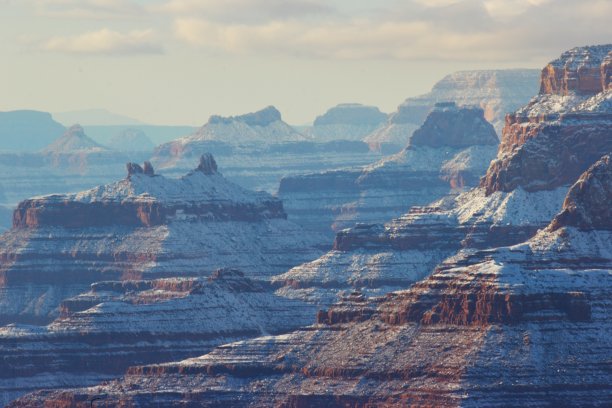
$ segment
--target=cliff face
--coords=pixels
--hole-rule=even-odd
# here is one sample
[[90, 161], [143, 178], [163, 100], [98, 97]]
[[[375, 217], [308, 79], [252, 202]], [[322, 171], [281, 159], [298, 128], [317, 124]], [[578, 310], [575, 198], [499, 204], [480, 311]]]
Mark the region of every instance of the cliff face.
[[170, 278], [157, 280], [100, 282], [94, 283], [89, 291], [63, 301], [60, 307], [61, 315], [49, 325], [42, 327], [11, 325], [0, 329], [0, 359], [4, 362], [0, 371], [0, 405], [19, 396], [35, 389], [64, 387], [68, 384], [86, 386], [121, 375], [131, 365], [158, 363], [196, 356], [223, 343], [270, 333], [277, 334], [313, 323], [315, 310], [311, 305], [274, 296], [264, 284], [249, 279], [240, 271], [228, 269], [216, 270], [210, 278]]
[[60, 300], [83, 291], [91, 283], [102, 280], [155, 278], [173, 276], [198, 276], [222, 267], [236, 267], [252, 277], [267, 277], [321, 254], [318, 246], [325, 239], [312, 234], [305, 234], [298, 226], [287, 221], [281, 202], [267, 194], [248, 191], [226, 180], [218, 173], [212, 156], [204, 156], [198, 168], [179, 179], [170, 179], [153, 174], [152, 166], [129, 164], [127, 179], [79, 193], [33, 198], [20, 204], [14, 214], [14, 227], [2, 235], [0, 250], [0, 322], [47, 322], [57, 315]]
[[449, 101], [453, 101], [462, 106], [476, 106], [482, 108], [486, 120], [492, 123], [497, 133], [500, 134], [504, 125], [504, 116], [527, 103], [537, 90], [539, 76], [537, 70], [489, 70], [485, 71], [460, 71], [447, 76], [434, 85], [430, 93], [416, 97], [408, 98], [389, 118], [387, 124], [364, 139], [374, 148], [384, 147], [385, 144], [396, 144], [398, 150], [407, 145], [413, 133], [421, 124], [436, 103]]
[[[548, 225], [553, 216], [560, 211], [569, 187], [590, 166], [602, 156], [612, 151], [611, 92], [605, 91], [593, 94], [572, 91], [569, 95], [539, 94], [527, 105], [508, 117], [496, 158], [490, 164], [478, 188], [439, 201], [422, 208], [413, 208], [405, 215], [383, 225], [353, 227], [337, 234], [333, 250], [318, 260], [299, 266], [276, 278], [283, 295], [328, 303], [338, 291], [356, 288], [376, 294], [403, 287], [429, 274], [439, 262], [459, 250], [467, 251], [515, 244], [526, 240]], [[611, 46], [577, 48], [561, 57], [566, 60], [568, 55], [588, 56], [589, 65], [607, 66], [608, 57], [602, 57], [601, 48], [609, 50]], [[418, 132], [417, 142], [437, 140], [432, 132]], [[458, 171], [449, 171], [449, 180], [457, 180]], [[581, 66], [575, 59], [563, 66]], [[381, 180], [368, 174], [361, 180]], [[424, 162], [434, 162], [428, 157], [421, 154]], [[547, 73], [545, 69], [542, 78], [546, 83]], [[419, 175], [422, 182], [427, 183], [427, 179]], [[592, 54], [592, 48], [600, 51]]]
[[[408, 289], [370, 300], [354, 295], [328, 310], [318, 313], [318, 324], [283, 336], [269, 336], [223, 346], [206, 355], [173, 363], [130, 368], [125, 378], [95, 387], [32, 394], [13, 403], [10, 407], [35, 406], [84, 406], [91, 397], [99, 396], [108, 405], [150, 405], [181, 406], [211, 403], [232, 406], [427, 406], [446, 407], [469, 406], [568, 406], [606, 406], [612, 395], [609, 364], [604, 363], [612, 351], [612, 282], [611, 231], [594, 225], [580, 229], [570, 225], [544, 229], [522, 244], [455, 255], [440, 265], [431, 276]], [[589, 169], [573, 187], [565, 202], [564, 211], [576, 204], [575, 194], [588, 179], [590, 194], [612, 200], [607, 180], [610, 169], [609, 158], [605, 158]], [[581, 200], [583, 217], [596, 219], [599, 208], [590, 206], [591, 200]]]
[[511, 191], [519, 186], [530, 191], [549, 189], [572, 183], [586, 168], [603, 154], [612, 150], [612, 140], [609, 136], [612, 125], [611, 101], [612, 96], [609, 86], [609, 67], [612, 56], [612, 44], [599, 46], [575, 48], [565, 53], [558, 59], [547, 65], [542, 72], [540, 92], [530, 103], [507, 118], [497, 159], [493, 162], [481, 184], [489, 194], [495, 191]]
[[493, 127], [484, 119], [482, 110], [478, 108], [460, 108], [450, 102], [434, 108], [415, 135], [409, 146], [399, 153], [359, 170], [342, 170], [282, 178], [278, 194], [282, 198], [290, 218], [307, 228], [329, 234], [353, 225], [357, 222], [371, 223], [384, 221], [400, 215], [413, 205], [423, 205], [445, 195], [477, 184], [494, 154], [498, 141]]

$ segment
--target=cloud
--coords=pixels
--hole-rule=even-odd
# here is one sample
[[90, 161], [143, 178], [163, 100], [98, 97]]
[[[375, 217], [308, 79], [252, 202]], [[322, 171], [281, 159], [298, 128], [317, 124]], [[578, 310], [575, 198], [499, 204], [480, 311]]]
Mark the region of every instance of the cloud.
[[291, 18], [306, 19], [310, 17], [319, 17], [335, 14], [335, 9], [326, 2], [315, 0], [226, 0], [222, 1], [216, 0], [170, 0], [162, 4], [150, 8], [155, 11], [186, 17], [198, 17], [220, 22], [260, 22], [272, 19], [287, 19]]
[[114, 31], [106, 28], [100, 30], [89, 32], [75, 36], [70, 37], [62, 36], [53, 37], [39, 44], [39, 48], [46, 51], [58, 52], [72, 54], [126, 55], [145, 54], [159, 54], [163, 52], [161, 45], [155, 41], [154, 35], [152, 30], [135, 30], [124, 33]]
[[[204, 15], [177, 16], [173, 24], [176, 38], [197, 47], [234, 54], [271, 55], [287, 55], [328, 59], [379, 59], [520, 62], [538, 61], [544, 55], [555, 55], [569, 47], [609, 40], [609, 16], [612, 11], [612, 3], [601, 0], [582, 0], [579, 5], [573, 0], [438, 0], [434, 2], [415, 0], [390, 5], [362, 18], [349, 17], [341, 13], [314, 20], [296, 15], [284, 18], [270, 14], [267, 19], [252, 21], [240, 20], [228, 22]], [[170, 3], [184, 3], [188, 0], [176, 0]], [[246, 0], [230, 0], [236, 4]]]
[[138, 17], [146, 14], [146, 9], [136, 2], [129, 0], [31, 0], [35, 5], [38, 12], [43, 15], [50, 17], [88, 19], [113, 19], [131, 17]]

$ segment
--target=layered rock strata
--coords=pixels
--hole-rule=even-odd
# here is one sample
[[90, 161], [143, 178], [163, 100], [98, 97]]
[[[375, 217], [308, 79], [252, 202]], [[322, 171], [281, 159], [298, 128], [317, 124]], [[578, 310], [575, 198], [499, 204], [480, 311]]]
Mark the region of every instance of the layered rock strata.
[[348, 140], [343, 136], [340, 141], [333, 138], [322, 140], [301, 134], [282, 120], [280, 112], [273, 107], [269, 107], [254, 113], [232, 117], [212, 116], [206, 124], [193, 134], [161, 145], [155, 149], [151, 161], [163, 174], [177, 176], [192, 168], [202, 153], [212, 151], [224, 168], [224, 173], [228, 179], [248, 188], [275, 192], [282, 177], [286, 175], [344, 167], [351, 167], [369, 164], [381, 157], [379, 153], [371, 152], [367, 144], [358, 140]]
[[[299, 266], [276, 278], [281, 293], [287, 296], [306, 298], [314, 301], [329, 302], [338, 291], [359, 289], [380, 293], [392, 288], [399, 289], [429, 274], [439, 262], [461, 249], [465, 251], [512, 244], [524, 241], [546, 226], [552, 217], [560, 210], [570, 184], [576, 181], [582, 172], [603, 155], [612, 151], [612, 108], [608, 86], [602, 85], [594, 90], [579, 88], [564, 90], [561, 94], [547, 93], [547, 86], [542, 85], [542, 90], [528, 105], [509, 115], [498, 152], [477, 188], [454, 197], [447, 197], [430, 205], [411, 209], [407, 214], [384, 225], [361, 225], [338, 233], [333, 250], [318, 260]], [[612, 50], [612, 45], [572, 49], [550, 64], [567, 68], [566, 76], [578, 75], [583, 66], [600, 66], [595, 72], [605, 72]], [[550, 69], [542, 70], [542, 84], [549, 83]], [[595, 82], [602, 83], [601, 76]]]
[[[564, 407], [607, 406], [612, 397], [611, 370], [608, 358], [612, 350], [612, 257], [612, 231], [607, 224], [585, 224], [577, 220], [596, 220], [599, 215], [599, 197], [612, 201], [611, 167], [609, 155], [591, 167], [569, 191], [561, 212], [549, 226], [524, 243], [455, 256], [439, 266], [431, 276], [408, 289], [365, 303], [356, 299], [353, 305], [344, 304], [319, 313], [319, 324], [282, 336], [270, 336], [220, 347], [203, 356], [172, 363], [130, 368], [122, 379], [94, 387], [55, 392], [40, 392], [20, 399], [9, 406], [83, 407], [93, 398], [98, 397], [107, 405], [224, 406], [426, 406], [449, 407], [489, 406]], [[564, 216], [567, 212], [576, 214], [575, 219]]]
[[480, 176], [485, 172], [490, 160], [494, 157], [498, 141], [493, 127], [484, 119], [482, 110], [478, 108], [459, 108], [453, 103], [440, 103], [428, 116], [424, 124], [417, 130], [409, 146], [399, 153], [359, 170], [338, 170], [321, 173], [286, 177], [281, 180], [278, 195], [283, 200], [290, 218], [305, 228], [324, 233], [333, 238], [333, 233], [359, 222], [369, 223], [382, 222], [405, 213], [412, 205], [423, 205], [449, 194], [478, 184]]
[[99, 282], [92, 285], [90, 291], [63, 301], [60, 307], [61, 315], [46, 327], [10, 325], [0, 329], [0, 359], [3, 363], [0, 373], [0, 403], [4, 404], [18, 396], [42, 387], [49, 388], [90, 385], [120, 375], [131, 365], [157, 363], [201, 355], [203, 351], [226, 342], [263, 335], [277, 334], [311, 324], [315, 313], [313, 306], [273, 295], [265, 284], [253, 281], [237, 270], [221, 269], [208, 278], [173, 278], [145, 281], [127, 281]]
[[300, 263], [317, 257], [321, 252], [319, 246], [325, 238], [306, 233], [296, 225], [287, 221], [281, 202], [268, 194], [251, 192], [227, 181], [217, 170], [212, 155], [203, 155], [199, 167], [179, 179], [171, 179], [154, 174], [152, 166], [128, 164], [128, 178], [79, 193], [38, 197], [23, 201], [14, 212], [13, 228], [0, 236], [0, 319], [3, 323], [20, 322], [44, 323], [57, 316], [60, 301], [83, 291], [93, 282], [104, 280], [200, 276], [222, 267], [234, 267], [242, 270], [251, 278], [266, 278]]
[[538, 70], [522, 69], [504, 70], [461, 71], [448, 75], [434, 85], [430, 93], [408, 99], [400, 105], [395, 113], [391, 114], [386, 124], [369, 135], [364, 139], [372, 148], [387, 151], [397, 151], [405, 146], [409, 141], [413, 133], [421, 124], [436, 103], [448, 101], [455, 101], [458, 105], [475, 106], [482, 107], [485, 117], [500, 135], [505, 123], [504, 118], [508, 112], [512, 112], [527, 103], [537, 91], [539, 74]]

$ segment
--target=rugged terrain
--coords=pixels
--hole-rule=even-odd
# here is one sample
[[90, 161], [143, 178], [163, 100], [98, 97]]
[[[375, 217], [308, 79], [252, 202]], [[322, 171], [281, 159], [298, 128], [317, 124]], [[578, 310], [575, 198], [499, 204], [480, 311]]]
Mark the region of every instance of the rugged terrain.
[[453, 101], [459, 105], [478, 106], [483, 109], [485, 118], [492, 123], [498, 134], [501, 134], [506, 113], [512, 112], [527, 103], [537, 90], [539, 74], [538, 70], [524, 69], [505, 70], [461, 71], [448, 75], [434, 85], [430, 93], [419, 96], [409, 98], [399, 106], [397, 111], [390, 115], [386, 124], [369, 135], [364, 140], [373, 148], [389, 152], [397, 151], [406, 146], [415, 130], [420, 126], [430, 110], [434, 107], [435, 103]]
[[[569, 190], [561, 211], [548, 226], [522, 244], [456, 255], [438, 266], [431, 276], [406, 290], [369, 300], [355, 296], [332, 308], [318, 313], [318, 324], [283, 336], [270, 336], [224, 345], [209, 354], [177, 362], [130, 368], [122, 379], [93, 387], [54, 392], [44, 391], [29, 395], [8, 406], [85, 407], [95, 397], [102, 406], [245, 406], [386, 406], [421, 406], [454, 407], [486, 406], [563, 407], [608, 406], [612, 396], [610, 354], [612, 350], [612, 274], [610, 211], [608, 204], [612, 199], [612, 165], [609, 154], [590, 167]], [[601, 225], [593, 222], [603, 217], [607, 222]]]
[[[317, 260], [299, 266], [276, 278], [284, 295], [328, 303], [341, 291], [359, 289], [375, 293], [401, 288], [428, 275], [439, 262], [461, 249], [488, 248], [522, 242], [546, 226], [561, 207], [569, 186], [592, 164], [603, 155], [612, 151], [612, 112], [609, 69], [612, 45], [573, 48], [542, 70], [541, 91], [529, 104], [508, 116], [497, 156], [491, 163], [478, 187], [454, 197], [449, 196], [428, 206], [412, 208], [408, 213], [383, 225], [358, 225], [337, 234], [333, 250]], [[551, 83], [551, 66], [563, 71], [564, 78], [578, 77], [587, 69], [594, 77], [587, 80], [600, 85], [585, 90], [580, 81], [571, 82], [569, 90], [563, 87], [550, 89], [546, 84]]]
[[176, 175], [183, 173], [195, 165], [199, 156], [204, 152], [212, 152], [224, 169], [224, 173], [228, 179], [248, 188], [273, 192], [277, 190], [280, 179], [286, 175], [369, 164], [381, 157], [379, 153], [371, 152], [367, 144], [358, 140], [318, 140], [310, 136], [303, 135], [282, 120], [280, 112], [273, 106], [256, 112], [232, 117], [211, 116], [208, 122], [193, 134], [159, 146], [155, 150], [151, 161], [163, 174]]
[[212, 155], [203, 155], [197, 168], [179, 179], [171, 179], [154, 174], [153, 168], [147, 161], [143, 167], [133, 163], [128, 164], [128, 176], [123, 180], [78, 193], [37, 197], [21, 202], [14, 213], [13, 228], [0, 236], [0, 319], [3, 323], [20, 322], [45, 323], [57, 316], [61, 300], [85, 291], [91, 283], [106, 280], [201, 276], [221, 267], [238, 268], [251, 278], [267, 278], [299, 263], [318, 257], [324, 238], [305, 233], [301, 228], [287, 220], [281, 201], [264, 192], [254, 193], [228, 181], [219, 173]]
[[265, 283], [251, 280], [238, 270], [219, 269], [210, 278], [168, 278], [164, 279], [99, 282], [92, 284], [90, 291], [63, 301], [60, 307], [61, 315], [47, 326], [8, 325], [0, 329], [0, 359], [3, 363], [0, 372], [0, 405], [35, 389], [91, 385], [122, 374], [131, 365], [163, 362], [201, 355], [203, 351], [230, 341], [283, 332], [313, 323], [316, 310], [313, 306], [273, 295]]
[[438, 199], [450, 193], [457, 193], [469, 187], [476, 186], [497, 150], [498, 139], [492, 126], [484, 119], [482, 110], [478, 108], [457, 107], [454, 103], [440, 103], [432, 110], [407, 147], [398, 153], [358, 170], [340, 170], [286, 177], [281, 180], [278, 195], [283, 201], [290, 218], [305, 228], [329, 235], [331, 241], [335, 232], [359, 222], [380, 223], [403, 214], [413, 205], [423, 205]]

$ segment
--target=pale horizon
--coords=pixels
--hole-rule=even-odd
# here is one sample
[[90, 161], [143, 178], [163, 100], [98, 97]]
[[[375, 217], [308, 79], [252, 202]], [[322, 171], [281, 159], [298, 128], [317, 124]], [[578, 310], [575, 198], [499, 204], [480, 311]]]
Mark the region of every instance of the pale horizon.
[[101, 108], [148, 124], [201, 126], [213, 114], [228, 116], [255, 111], [272, 104], [279, 109], [285, 121], [295, 125], [311, 123], [317, 115], [340, 103], [357, 103], [376, 106], [386, 113], [393, 112], [404, 99], [428, 92], [436, 81], [458, 70], [525, 68], [539, 69], [571, 47], [609, 42], [612, 3], [596, 0], [579, 2], [564, 0], [492, 0], [380, 1], [374, 6], [365, 1], [271, 0], [233, 0], [224, 2], [183, 0], [151, 1], [119, 0], [0, 0], [0, 32], [4, 40], [0, 45], [4, 58], [1, 79], [0, 111], [31, 109], [52, 113]]

